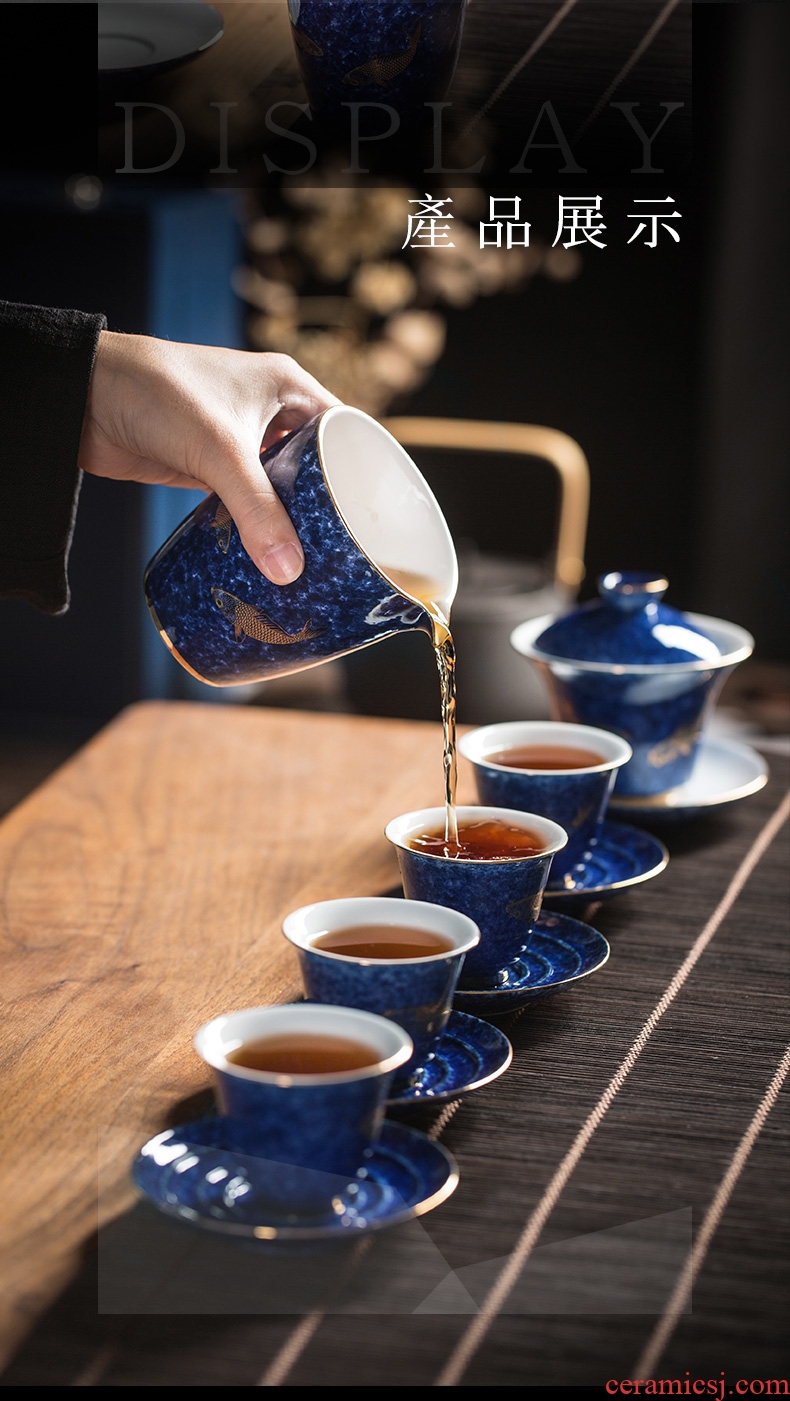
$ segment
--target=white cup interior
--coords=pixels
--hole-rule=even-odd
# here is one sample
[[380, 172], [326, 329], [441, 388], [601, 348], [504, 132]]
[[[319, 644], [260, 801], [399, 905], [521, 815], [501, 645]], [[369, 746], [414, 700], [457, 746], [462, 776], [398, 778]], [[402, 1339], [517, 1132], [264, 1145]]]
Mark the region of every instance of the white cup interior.
[[[512, 809], [480, 805], [456, 806], [458, 822], [492, 819], [503, 821], [510, 825], [520, 825], [541, 837], [545, 844], [543, 852], [531, 857], [514, 858], [515, 860], [532, 861], [561, 850], [567, 843], [567, 833], [560, 825], [545, 817]], [[422, 832], [442, 830], [445, 822], [445, 808], [442, 806], [413, 811], [393, 819], [385, 828], [385, 835], [392, 844], [405, 850], [412, 851], [408, 841]], [[429, 859], [478, 867], [484, 867], [496, 864], [496, 860], [475, 860], [443, 856], [424, 852], [414, 853]], [[512, 857], [508, 864], [514, 863]]]
[[[318, 428], [318, 450], [327, 485], [348, 531], [380, 573], [389, 578], [388, 569], [407, 571], [429, 581], [434, 598], [447, 617], [458, 586], [458, 568], [452, 538], [435, 497], [413, 461], [395, 439], [378, 422], [361, 411], [347, 406], [334, 406], [323, 415]], [[409, 593], [398, 583], [396, 591]]]
[[[213, 1068], [242, 1078], [273, 1084], [321, 1084], [379, 1076], [395, 1070], [409, 1059], [413, 1051], [412, 1039], [398, 1024], [375, 1014], [355, 1009], [325, 1005], [293, 1003], [276, 1006], [245, 1009], [218, 1017], [201, 1027], [194, 1039], [195, 1048], [202, 1059]], [[284, 1074], [255, 1070], [235, 1064], [226, 1057], [245, 1043], [271, 1036], [300, 1034], [326, 1036], [351, 1039], [370, 1047], [378, 1056], [376, 1063], [356, 1070], [316, 1075]]]
[[[467, 916], [449, 908], [422, 901], [411, 901], [389, 897], [359, 897], [320, 902], [297, 910], [288, 915], [283, 924], [283, 933], [293, 944], [303, 949], [313, 949], [315, 939], [333, 930], [353, 928], [370, 924], [406, 927], [441, 934], [452, 941], [452, 952], [465, 953], [480, 941], [479, 927]], [[399, 964], [421, 963], [448, 958], [448, 951], [430, 955], [394, 960], [375, 960], [376, 964], [391, 962]], [[327, 949], [314, 949], [320, 955], [349, 963], [371, 963], [369, 959], [335, 953]]]
[[[527, 775], [532, 774], [547, 778], [552, 775], [565, 776], [609, 771], [626, 763], [632, 756], [631, 746], [619, 736], [599, 728], [567, 722], [524, 721], [500, 723], [480, 728], [464, 735], [459, 742], [459, 749], [462, 755], [473, 763], [483, 764], [495, 769]], [[529, 745], [561, 745], [568, 748], [578, 747], [600, 753], [604, 762], [583, 768], [561, 769], [531, 769], [492, 763], [490, 756], [506, 750]]]
[[711, 637], [716, 644], [721, 655], [720, 665], [727, 665], [739, 663], [750, 655], [754, 647], [754, 637], [739, 625], [723, 620], [691, 612], [685, 615], [693, 624]]

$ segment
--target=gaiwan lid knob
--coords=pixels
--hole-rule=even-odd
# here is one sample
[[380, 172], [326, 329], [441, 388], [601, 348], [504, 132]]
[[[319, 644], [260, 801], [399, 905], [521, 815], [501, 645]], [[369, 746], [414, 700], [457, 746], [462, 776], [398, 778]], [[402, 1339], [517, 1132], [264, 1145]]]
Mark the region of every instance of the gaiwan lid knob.
[[562, 659], [628, 666], [660, 666], [717, 659], [722, 655], [716, 642], [685, 614], [661, 601], [669, 583], [663, 575], [641, 571], [607, 572], [597, 580], [600, 598], [584, 604], [550, 625], [534, 642], [539, 651]]
[[605, 602], [625, 613], [634, 613], [642, 610], [651, 602], [660, 602], [669, 586], [667, 578], [652, 573], [636, 571], [612, 572], [599, 576], [597, 583], [598, 592]]

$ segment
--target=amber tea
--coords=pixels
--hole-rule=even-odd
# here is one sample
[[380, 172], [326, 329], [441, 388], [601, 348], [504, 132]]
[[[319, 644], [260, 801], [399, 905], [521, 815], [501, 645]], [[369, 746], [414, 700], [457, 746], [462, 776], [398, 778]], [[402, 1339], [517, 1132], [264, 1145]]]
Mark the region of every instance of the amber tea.
[[511, 768], [542, 771], [574, 770], [599, 766], [605, 762], [605, 757], [598, 753], [580, 747], [550, 744], [532, 744], [512, 748], [493, 754], [485, 755], [485, 762]]
[[311, 941], [312, 948], [360, 959], [385, 960], [425, 958], [453, 951], [455, 946], [452, 940], [445, 935], [406, 926], [371, 924], [338, 929], [320, 935]]
[[456, 839], [449, 839], [442, 831], [418, 833], [408, 839], [409, 847], [418, 852], [441, 857], [485, 861], [522, 859], [540, 854], [546, 850], [546, 843], [538, 834], [527, 828], [498, 819], [476, 819], [459, 822]]
[[405, 570], [384, 567], [384, 572], [394, 585], [423, 604], [431, 619], [433, 644], [440, 680], [441, 714], [444, 734], [443, 755], [446, 813], [446, 839], [451, 842], [457, 839], [457, 825], [455, 807], [457, 778], [456, 737], [456, 682], [455, 675], [456, 661], [454, 645], [449, 625], [449, 603], [442, 598], [441, 590], [434, 580]]
[[278, 1074], [311, 1075], [336, 1073], [360, 1069], [377, 1064], [381, 1058], [379, 1052], [364, 1044], [349, 1038], [318, 1034], [294, 1033], [268, 1036], [246, 1042], [226, 1055], [227, 1062], [248, 1069]]

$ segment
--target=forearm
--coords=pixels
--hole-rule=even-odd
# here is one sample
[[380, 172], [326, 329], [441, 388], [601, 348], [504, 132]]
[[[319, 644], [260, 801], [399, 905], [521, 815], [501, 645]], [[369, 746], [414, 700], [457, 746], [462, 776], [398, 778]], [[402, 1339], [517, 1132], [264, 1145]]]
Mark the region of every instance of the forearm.
[[91, 373], [99, 335], [106, 322], [101, 315], [0, 302], [0, 549], [0, 597], [23, 599], [50, 613], [60, 613], [68, 606], [69, 594], [66, 570], [81, 475], [78, 465], [80, 439]]

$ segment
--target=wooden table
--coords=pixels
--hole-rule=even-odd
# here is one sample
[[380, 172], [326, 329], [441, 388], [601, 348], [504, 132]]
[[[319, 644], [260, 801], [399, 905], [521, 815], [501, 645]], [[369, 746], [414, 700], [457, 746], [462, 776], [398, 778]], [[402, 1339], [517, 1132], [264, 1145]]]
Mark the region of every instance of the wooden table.
[[98, 1225], [127, 1208], [133, 1199], [127, 1169], [136, 1146], [161, 1126], [172, 1107], [206, 1085], [206, 1073], [191, 1047], [191, 1034], [202, 1022], [228, 1008], [289, 1000], [300, 988], [294, 955], [279, 931], [285, 913], [314, 899], [383, 892], [397, 881], [397, 861], [382, 832], [389, 817], [436, 800], [441, 784], [441, 743], [437, 726], [231, 707], [153, 703], [131, 708], [6, 819], [0, 840], [2, 884], [5, 1077], [3, 1162], [15, 1181], [20, 1153], [35, 1162], [32, 1209], [6, 1184], [2, 1197], [4, 1251], [2, 1305], [7, 1349], [75, 1269], [80, 1244], [96, 1227], [97, 1133], [101, 1184]]
[[[778, 1065], [786, 1037], [784, 846], [781, 806], [788, 764], [780, 759], [769, 787], [731, 812], [670, 834], [673, 860], [664, 876], [600, 908], [593, 920], [613, 944], [608, 968], [583, 985], [509, 1020], [515, 1063], [503, 1079], [462, 1101], [457, 1113], [411, 1119], [442, 1137], [460, 1159], [461, 1187], [433, 1215], [382, 1236], [347, 1261], [266, 1259], [190, 1230], [134, 1202], [127, 1171], [137, 1146], [160, 1127], [196, 1116], [208, 1079], [190, 1044], [200, 1022], [229, 1007], [286, 1000], [299, 990], [295, 966], [278, 927], [285, 912], [312, 899], [392, 890], [398, 870], [382, 828], [395, 813], [438, 800], [441, 738], [438, 725], [231, 707], [151, 703], [125, 712], [5, 820], [0, 829], [4, 1016], [2, 1344], [6, 1358], [22, 1343], [4, 1378], [5, 1385], [415, 1385], [433, 1382], [449, 1361], [458, 1374], [452, 1385], [590, 1385], [632, 1374], [697, 1232]], [[787, 1193], [771, 1176], [781, 1156], [786, 1093], [773, 1105], [712, 1237], [688, 1312], [668, 1338], [660, 1376], [781, 1376], [782, 1235], [787, 1225]], [[534, 1256], [488, 1326], [477, 1314], [536, 1208]], [[721, 917], [658, 1020], [654, 1010], [718, 908]], [[636, 1043], [637, 1057], [578, 1152], [579, 1133]], [[761, 831], [756, 867], [720, 903]], [[557, 1176], [568, 1150], [578, 1151], [566, 1180]]]

